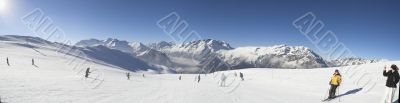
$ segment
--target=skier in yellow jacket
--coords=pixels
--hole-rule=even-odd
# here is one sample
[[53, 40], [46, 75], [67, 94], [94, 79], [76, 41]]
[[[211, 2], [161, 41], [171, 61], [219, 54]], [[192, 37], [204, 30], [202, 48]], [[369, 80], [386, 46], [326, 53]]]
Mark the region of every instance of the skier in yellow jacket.
[[339, 70], [335, 70], [335, 73], [334, 73], [332, 78], [331, 79], [330, 83], [331, 87], [329, 92], [329, 96], [328, 99], [332, 99], [336, 97], [335, 94], [336, 94], [336, 90], [338, 87], [339, 86], [340, 86], [342, 80], [341, 79], [341, 73], [340, 75]]

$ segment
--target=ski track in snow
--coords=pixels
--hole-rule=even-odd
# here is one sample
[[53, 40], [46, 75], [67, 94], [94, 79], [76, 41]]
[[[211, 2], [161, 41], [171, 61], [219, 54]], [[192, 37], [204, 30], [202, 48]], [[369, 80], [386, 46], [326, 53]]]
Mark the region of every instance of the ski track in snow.
[[[126, 71], [98, 64], [91, 65], [105, 75], [101, 79], [105, 80], [98, 88], [92, 89], [86, 80], [90, 80], [96, 77], [85, 79], [82, 72], [80, 73], [72, 69], [74, 65], [68, 65], [63, 58], [58, 56], [55, 52], [45, 49], [36, 48], [35, 50], [25, 47], [21, 47], [4, 43], [0, 43], [0, 94], [2, 102], [13, 103], [319, 103], [322, 99], [326, 98], [326, 94], [329, 87], [328, 82], [334, 70], [339, 68], [303, 69], [267, 69], [257, 68], [229, 71], [225, 71], [225, 73], [242, 72], [245, 74], [245, 81], [241, 81], [237, 76], [232, 84], [225, 87], [219, 87], [218, 82], [220, 78], [217, 73], [215, 78], [213, 74], [201, 75], [200, 84], [193, 80], [198, 74], [147, 74], [143, 78], [141, 73], [132, 73], [131, 80], [127, 80], [125, 73]], [[396, 64], [400, 65], [400, 61], [380, 63], [362, 65], [354, 69], [360, 73], [369, 72], [377, 85], [368, 92], [365, 87], [354, 93], [349, 93], [328, 103], [376, 103], [381, 101], [384, 90], [385, 79], [381, 73], [384, 65]], [[355, 74], [353, 75], [344, 73], [342, 69], [343, 82], [338, 95], [360, 88], [355, 82], [360, 75]], [[5, 57], [9, 57], [11, 66], [7, 66], [5, 62]], [[31, 65], [31, 58], [34, 58], [37, 67]], [[178, 80], [179, 75], [182, 75], [182, 80]], [[83, 65], [80, 69], [86, 69]], [[396, 97], [399, 96], [397, 91]], [[233, 79], [233, 76], [228, 77]]]

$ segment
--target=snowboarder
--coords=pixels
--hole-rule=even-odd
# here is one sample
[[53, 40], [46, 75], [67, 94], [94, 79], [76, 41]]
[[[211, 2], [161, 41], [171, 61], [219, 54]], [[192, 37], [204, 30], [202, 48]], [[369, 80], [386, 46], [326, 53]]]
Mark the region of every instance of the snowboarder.
[[180, 75], [178, 78], [180, 81], [182, 79]]
[[239, 73], [241, 74], [239, 74], [242, 81], [244, 81], [244, 77], [242, 76], [244, 76], [242, 72]]
[[399, 77], [398, 68], [395, 64], [391, 65], [391, 69], [388, 70], [386, 66], [384, 67], [383, 74], [384, 77], [387, 77], [386, 84], [386, 93], [384, 94], [384, 98], [382, 102], [383, 103], [393, 103], [393, 100], [396, 92], [397, 84], [399, 81], [400, 75]]
[[225, 82], [227, 77], [226, 77], [224, 73], [221, 74], [221, 78], [220, 82], [221, 80], [220, 85], [222, 87], [223, 87], [227, 84]]
[[200, 75], [200, 73], [197, 77], [197, 82], [199, 83], [201, 78]]
[[341, 73], [340, 75], [339, 70], [335, 70], [335, 73], [334, 73], [332, 78], [331, 79], [329, 85], [330, 83], [331, 87], [329, 91], [329, 95], [328, 99], [334, 99], [336, 96], [336, 90], [340, 85], [342, 80], [341, 79]]
[[7, 56], [6, 61], [8, 66], [10, 66], [9, 60]]
[[86, 78], [88, 78], [88, 77], [91, 72], [90, 73], [90, 68], [89, 66], [86, 70], [85, 75]]
[[127, 80], [130, 80], [130, 73], [128, 71], [126, 74], [127, 78]]

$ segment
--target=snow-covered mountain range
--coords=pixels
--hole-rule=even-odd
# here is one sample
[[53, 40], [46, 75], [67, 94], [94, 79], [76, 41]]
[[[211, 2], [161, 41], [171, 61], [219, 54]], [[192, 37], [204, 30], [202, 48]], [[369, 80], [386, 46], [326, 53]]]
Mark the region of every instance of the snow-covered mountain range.
[[356, 57], [349, 57], [351, 58], [346, 58], [334, 60], [329, 61], [329, 65], [333, 67], [348, 66], [354, 65], [358, 65], [372, 63], [385, 62], [389, 60], [383, 59], [367, 59]]
[[[341, 71], [343, 80], [340, 88], [337, 93], [338, 97], [328, 102], [331, 103], [379, 103], [382, 99], [386, 88], [385, 83], [387, 78], [382, 75], [384, 66], [395, 64], [399, 65], [400, 61], [393, 61], [377, 63], [365, 64], [357, 66], [320, 68], [296, 70], [295, 69], [285, 70], [278, 68], [248, 68], [236, 70], [219, 71], [202, 75], [194, 74], [164, 74], [150, 73], [146, 71], [157, 71], [168, 70], [152, 65], [130, 54], [102, 45], [98, 45], [86, 47], [75, 47], [66, 45], [60, 50], [56, 48], [64, 44], [48, 42], [39, 38], [19, 36], [0, 36], [0, 56], [2, 59], [0, 63], [0, 98], [2, 103], [121, 103], [211, 103], [267, 103], [311, 103], [321, 103], [321, 100], [327, 98], [329, 86], [328, 82], [335, 70]], [[256, 47], [240, 47], [236, 50], [247, 48], [248, 52], [255, 53], [255, 56], [267, 54], [277, 54], [277, 53], [270, 51], [266, 53], [259, 51], [255, 52]], [[213, 57], [220, 54], [209, 54], [215, 56], [208, 56], [201, 64], [206, 63], [209, 59], [216, 62], [224, 60], [217, 57]], [[279, 48], [293, 47], [291, 46], [280, 45], [271, 47], [259, 47], [262, 50], [268, 48], [272, 50]], [[191, 61], [184, 58], [172, 57], [171, 60], [175, 62]], [[91, 67], [88, 78], [85, 78], [85, 71], [87, 67]], [[226, 76], [226, 85], [221, 87], [221, 78]], [[396, 92], [393, 103], [398, 103], [399, 92]], [[213, 63], [209, 63], [215, 65], [202, 66], [206, 68], [218, 67], [219, 64]], [[85, 54], [87, 58], [76, 58], [77, 54]], [[244, 81], [237, 75], [238, 73], [244, 73]], [[87, 59], [94, 61], [94, 63], [81, 62]], [[201, 76], [201, 81], [195, 81], [194, 77]], [[130, 79], [127, 78], [126, 72], [130, 72]], [[295, 52], [297, 48], [292, 48], [290, 51]], [[34, 65], [31, 64], [31, 59], [35, 60]], [[27, 43], [26, 40], [37, 41]], [[281, 54], [287, 55], [291, 54], [291, 52]], [[7, 57], [10, 65], [5, 61]], [[173, 72], [173, 71], [160, 72], [162, 73]], [[192, 69], [185, 67], [181, 69]], [[182, 67], [186, 65], [176, 65]], [[302, 51], [300, 47], [298, 49]]]
[[[228, 42], [210, 39], [198, 40], [181, 44], [176, 44], [172, 42], [167, 42], [163, 41], [155, 43], [145, 44], [138, 42], [131, 42], [110, 38], [104, 40], [92, 39], [82, 40], [71, 46], [67, 46], [70, 48], [78, 48], [79, 51], [84, 53], [96, 61], [134, 71], [138, 70], [142, 70], [144, 71], [148, 69], [158, 71], [165, 71], [182, 73], [209, 72], [232, 69], [253, 68], [282, 68], [286, 69], [307, 68], [334, 67], [339, 66], [358, 65], [362, 64], [380, 62], [385, 60], [372, 60], [357, 58], [347, 58], [329, 61], [324, 59], [319, 55], [307, 47], [301, 46], [276, 45], [272, 46], [256, 47], [240, 47], [232, 48]], [[8, 41], [19, 42], [19, 44], [29, 43], [39, 45], [45, 44], [54, 47], [61, 44], [50, 42], [36, 37], [8, 35], [6, 36], [0, 36], [0, 41]]]
[[327, 64], [322, 57], [321, 57], [308, 48], [301, 46], [274, 45], [276, 46], [264, 47], [241, 47], [231, 50], [222, 50], [217, 53], [220, 54], [224, 61], [231, 65], [235, 68], [246, 68], [250, 67], [255, 68], [273, 68], [271, 67], [278, 68], [312, 68], [327, 67]]

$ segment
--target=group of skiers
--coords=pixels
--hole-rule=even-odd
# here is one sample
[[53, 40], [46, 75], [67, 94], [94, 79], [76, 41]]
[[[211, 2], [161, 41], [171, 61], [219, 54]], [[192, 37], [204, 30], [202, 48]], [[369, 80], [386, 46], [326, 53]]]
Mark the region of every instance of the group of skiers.
[[[221, 77], [219, 83], [220, 86], [222, 87], [226, 86], [225, 80], [226, 82], [227, 76], [223, 73], [222, 72]], [[196, 80], [198, 84], [199, 83], [201, 79], [201, 75], [200, 74], [196, 76], [195, 77], [195, 82]], [[244, 81], [244, 76], [242, 72], [239, 73], [239, 74], [242, 81]], [[182, 80], [182, 77], [181, 74], [178, 78], [178, 80]], [[237, 73], [235, 71], [234, 76], [237, 77]]]
[[[11, 66], [10, 63], [9, 59], [10, 58], [6, 57], [6, 64], [9, 66]], [[32, 57], [31, 63], [34, 67], [35, 65], [36, 67], [34, 59]]]
[[[126, 72], [125, 74], [127, 78], [127, 80], [130, 80], [131, 75], [132, 76], [130, 72]], [[142, 77], [145, 78], [145, 74], [143, 72]]]
[[[226, 86], [226, 82], [225, 84], [227, 77], [223, 72], [221, 75], [220, 86], [222, 87]], [[242, 72], [240, 72], [239, 75], [242, 81], [244, 81], [244, 76]], [[237, 73], [235, 71], [234, 76], [237, 77]]]
[[[386, 91], [384, 95], [384, 100], [383, 98], [382, 103], [392, 103], [393, 101], [394, 96], [396, 92], [397, 84], [399, 81], [400, 77], [398, 72], [398, 68], [394, 63], [390, 68], [384, 67], [383, 74], [384, 77], [387, 77], [386, 84]], [[337, 90], [341, 84], [342, 80], [342, 77], [339, 71], [340, 70], [335, 70], [335, 71], [329, 82], [330, 86], [329, 94], [328, 99], [332, 99], [336, 98], [336, 94]], [[227, 76], [223, 73], [222, 72], [220, 80], [220, 84], [219, 84], [221, 87], [226, 86], [225, 82], [227, 78]], [[89, 66], [86, 70], [85, 74], [85, 78], [89, 78], [90, 73], [90, 68]], [[198, 83], [200, 82], [201, 78], [200, 73], [195, 79], [197, 82]], [[244, 76], [242, 72], [241, 73], [240, 71], [239, 76], [243, 82], [244, 80]], [[130, 80], [131, 75], [128, 71], [126, 74], [128, 80]], [[6, 61], [7, 65], [10, 66], [10, 62], [8, 57], [7, 56]], [[34, 59], [32, 59], [32, 65], [36, 66], [35, 63]], [[178, 80], [182, 80], [182, 76], [180, 75], [178, 78]], [[237, 74], [235, 73], [234, 72], [234, 76], [237, 77]], [[146, 77], [144, 76], [146, 75], [142, 74], [143, 77]]]
[[[393, 64], [390, 68], [384, 67], [383, 74], [384, 77], [387, 77], [386, 84], [386, 93], [384, 94], [384, 98], [382, 101], [382, 103], [393, 103], [393, 99], [396, 92], [397, 84], [399, 81], [400, 77], [398, 72], [398, 68], [397, 66]], [[342, 82], [342, 77], [339, 71], [340, 70], [335, 70], [335, 71], [329, 82], [330, 86], [328, 99], [327, 100], [335, 99], [337, 90], [341, 84]], [[227, 78], [227, 76], [223, 73], [222, 72], [219, 84], [222, 87], [226, 86], [225, 82]], [[85, 73], [85, 77], [88, 78], [88, 77], [91, 72], [90, 73], [90, 68], [87, 68]], [[195, 80], [199, 83], [201, 79], [201, 75], [200, 74], [195, 77]], [[239, 76], [243, 82], [244, 80], [244, 76], [242, 72], [241, 73], [240, 71]], [[126, 74], [128, 80], [130, 80], [130, 77], [131, 75], [128, 71]], [[180, 75], [178, 78], [178, 80], [182, 80], [182, 76]], [[32, 65], [34, 65], [34, 61], [32, 58]], [[234, 72], [234, 76], [237, 77], [237, 74], [235, 73]], [[9, 64], [8, 57], [7, 59], [7, 64]], [[142, 76], [145, 77], [144, 73]]]
[[[398, 71], [399, 70], [397, 66], [394, 64], [389, 68], [387, 68], [387, 66], [384, 67], [383, 74], [384, 77], [387, 77], [386, 82], [386, 91], [382, 100], [382, 103], [393, 103], [396, 92], [397, 84], [399, 83], [400, 77]], [[331, 86], [330, 90], [329, 91], [329, 95], [328, 99], [332, 99], [336, 98], [336, 91], [340, 85], [342, 81], [342, 78], [340, 72], [339, 74], [339, 70], [335, 70], [335, 71], [329, 83]]]

